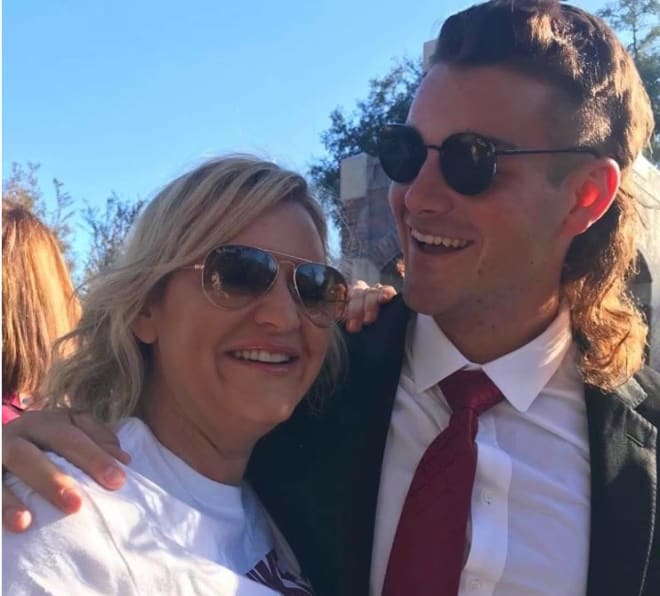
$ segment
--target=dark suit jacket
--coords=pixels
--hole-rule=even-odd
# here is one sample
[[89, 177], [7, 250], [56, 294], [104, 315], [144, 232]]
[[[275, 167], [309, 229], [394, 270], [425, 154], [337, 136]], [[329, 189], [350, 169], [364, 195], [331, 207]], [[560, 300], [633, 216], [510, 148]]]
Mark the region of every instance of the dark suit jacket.
[[[341, 390], [327, 400], [320, 413], [303, 401], [290, 420], [276, 429], [257, 446], [247, 476], [293, 548], [319, 595], [346, 596], [367, 596], [375, 517], [383, 453], [403, 357], [406, 328], [410, 312], [399, 298], [391, 304], [382, 310], [378, 322], [359, 334], [347, 337], [350, 359], [348, 374]], [[658, 518], [658, 428], [660, 424], [660, 374], [646, 368], [615, 392], [609, 393], [590, 386], [585, 387], [590, 442], [592, 499], [588, 589], [589, 596], [660, 596], [660, 531]]]

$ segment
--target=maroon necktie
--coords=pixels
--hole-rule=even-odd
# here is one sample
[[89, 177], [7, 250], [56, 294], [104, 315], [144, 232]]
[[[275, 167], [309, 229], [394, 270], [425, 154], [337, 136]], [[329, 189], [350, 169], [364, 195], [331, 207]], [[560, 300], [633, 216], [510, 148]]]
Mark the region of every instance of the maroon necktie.
[[503, 399], [503, 395], [482, 370], [460, 370], [441, 381], [440, 386], [452, 410], [449, 426], [438, 435], [425, 452], [415, 472], [402, 510], [388, 563], [382, 596], [457, 596], [464, 559], [467, 525], [476, 466], [477, 449], [474, 441], [478, 425], [478, 415]]

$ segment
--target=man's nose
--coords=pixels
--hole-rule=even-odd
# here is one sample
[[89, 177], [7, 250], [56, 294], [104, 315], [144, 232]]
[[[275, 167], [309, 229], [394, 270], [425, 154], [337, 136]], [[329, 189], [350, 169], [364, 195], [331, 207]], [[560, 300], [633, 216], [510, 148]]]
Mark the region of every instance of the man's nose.
[[429, 148], [426, 158], [414, 180], [409, 184], [404, 197], [406, 208], [412, 215], [434, 215], [448, 213], [453, 209], [454, 205], [453, 191], [448, 187], [440, 168], [439, 155], [437, 151]]

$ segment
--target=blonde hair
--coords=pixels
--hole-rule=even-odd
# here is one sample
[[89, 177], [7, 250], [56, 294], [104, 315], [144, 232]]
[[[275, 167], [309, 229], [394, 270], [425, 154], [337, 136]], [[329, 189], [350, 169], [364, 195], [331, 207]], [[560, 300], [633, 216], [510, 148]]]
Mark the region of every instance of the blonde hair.
[[[166, 185], [147, 206], [132, 229], [116, 262], [90, 283], [80, 324], [72, 333], [79, 345], [76, 353], [54, 364], [47, 386], [49, 402], [55, 405], [70, 404], [73, 408], [91, 412], [103, 420], [112, 421], [132, 414], [138, 406], [149, 372], [150, 348], [138, 341], [130, 329], [141, 310], [149, 301], [157, 298], [168, 276], [182, 267], [200, 261], [213, 247], [228, 241], [267, 210], [285, 201], [297, 203], [304, 207], [312, 218], [327, 253], [327, 230], [322, 210], [311, 197], [305, 180], [299, 175], [249, 155], [231, 155], [210, 160]], [[327, 383], [339, 369], [342, 350], [338, 331], [334, 330], [334, 336], [319, 382]]]
[[31, 395], [37, 391], [51, 362], [52, 348], [55, 340], [69, 332], [77, 323], [80, 313], [80, 308], [68, 270], [59, 247], [57, 239], [51, 230], [26, 208], [9, 200], [2, 201], [2, 377], [4, 394], [19, 393]]

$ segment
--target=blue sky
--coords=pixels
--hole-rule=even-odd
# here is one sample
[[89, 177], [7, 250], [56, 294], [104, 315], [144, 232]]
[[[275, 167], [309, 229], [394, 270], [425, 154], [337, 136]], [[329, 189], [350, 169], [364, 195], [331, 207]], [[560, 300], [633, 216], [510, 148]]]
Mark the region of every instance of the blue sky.
[[[5, 177], [12, 162], [40, 162], [40, 180], [47, 199], [52, 195], [52, 178], [57, 177], [80, 206], [87, 202], [101, 205], [112, 191], [129, 200], [150, 196], [158, 187], [209, 155], [230, 151], [254, 152], [304, 172], [313, 159], [323, 154], [320, 134], [329, 124], [329, 114], [337, 105], [352, 110], [356, 100], [365, 96], [369, 79], [386, 73], [396, 57], [419, 57], [423, 42], [434, 37], [445, 17], [471, 2], [448, 0], [289, 0], [249, 2], [216, 0], [159, 0], [3, 0], [3, 39], [2, 168]], [[591, 11], [603, 6], [601, 1], [589, 0], [578, 3]], [[79, 251], [84, 250], [84, 231], [80, 228]]]

